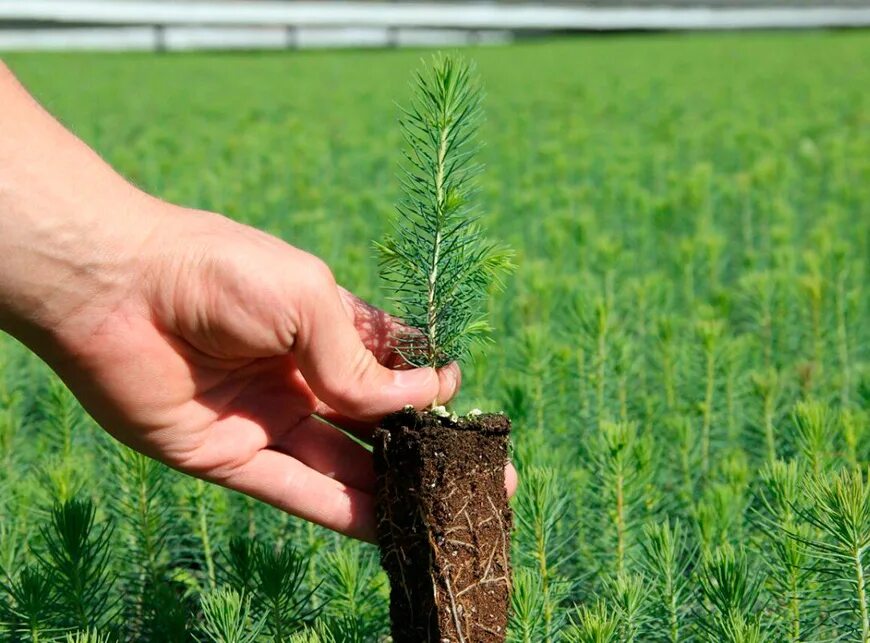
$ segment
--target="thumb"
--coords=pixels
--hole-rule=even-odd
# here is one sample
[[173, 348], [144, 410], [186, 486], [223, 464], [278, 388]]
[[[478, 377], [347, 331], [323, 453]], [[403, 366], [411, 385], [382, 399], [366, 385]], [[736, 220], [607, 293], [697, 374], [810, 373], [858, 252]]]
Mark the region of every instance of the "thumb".
[[394, 370], [384, 367], [364, 345], [357, 330], [346, 312], [337, 287], [331, 276], [317, 291], [300, 304], [294, 355], [301, 372], [314, 394], [338, 413], [358, 420], [373, 420], [408, 405], [423, 409], [438, 399], [445, 400], [453, 396], [451, 377], [440, 377], [436, 369], [424, 368], [405, 370]]

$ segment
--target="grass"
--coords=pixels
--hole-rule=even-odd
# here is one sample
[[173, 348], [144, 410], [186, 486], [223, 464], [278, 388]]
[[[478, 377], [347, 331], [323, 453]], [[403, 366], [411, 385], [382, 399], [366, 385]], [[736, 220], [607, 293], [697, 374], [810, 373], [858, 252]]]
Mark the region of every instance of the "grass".
[[[497, 341], [466, 368], [458, 408], [506, 409], [516, 424], [514, 457], [522, 479], [514, 560], [519, 568], [511, 640], [528, 641], [747, 641], [868, 640], [867, 574], [870, 572], [867, 466], [870, 464], [867, 258], [870, 257], [870, 35], [866, 32], [627, 36], [528, 43], [473, 50], [487, 92], [481, 198], [489, 234], [516, 248], [518, 271], [489, 310]], [[109, 445], [45, 369], [12, 340], [0, 339], [0, 620], [16, 624], [18, 640], [51, 640], [66, 635], [72, 616], [62, 605], [82, 597], [85, 603], [72, 625], [125, 640], [210, 640], [376, 641], [386, 633], [386, 587], [372, 551], [242, 498], [149, 465]], [[39, 99], [137, 185], [170, 200], [223, 212], [321, 255], [333, 268], [341, 284], [385, 306], [370, 242], [388, 229], [400, 186], [396, 102], [406, 103], [421, 51], [187, 55], [14, 55], [6, 59]], [[63, 516], [94, 518], [76, 522], [79, 557], [71, 560]], [[122, 478], [105, 476], [105, 461], [113, 462]]]

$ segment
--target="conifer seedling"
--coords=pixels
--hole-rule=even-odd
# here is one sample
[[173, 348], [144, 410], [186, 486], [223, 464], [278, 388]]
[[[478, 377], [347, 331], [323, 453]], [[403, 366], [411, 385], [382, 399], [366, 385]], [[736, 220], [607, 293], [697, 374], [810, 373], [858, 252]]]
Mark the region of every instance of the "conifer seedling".
[[[391, 617], [394, 643], [493, 643], [505, 641], [511, 581], [509, 553], [512, 517], [503, 483], [511, 421], [504, 415], [475, 411], [462, 418], [437, 405], [420, 412], [410, 407], [385, 418], [375, 435], [375, 464], [378, 477], [378, 529], [382, 562], [391, 580]], [[481, 97], [472, 66], [455, 57], [436, 57], [428, 68], [416, 75], [412, 104], [404, 110], [401, 122], [406, 144], [406, 169], [402, 181], [404, 193], [393, 234], [377, 245], [384, 280], [406, 329], [395, 340], [397, 351], [410, 365], [440, 367], [467, 357], [471, 345], [487, 338], [488, 325], [481, 311], [487, 295], [510, 265], [510, 253], [483, 237], [474, 200], [474, 179], [480, 169], [475, 159]]]
[[407, 146], [405, 153], [407, 163], [403, 178], [404, 197], [398, 205], [398, 216], [393, 234], [382, 243], [377, 243], [383, 279], [388, 286], [401, 318], [411, 330], [398, 338], [397, 350], [411, 365], [440, 367], [465, 358], [471, 345], [487, 338], [488, 325], [480, 310], [490, 288], [511, 267], [509, 251], [484, 238], [478, 224], [479, 215], [474, 203], [474, 179], [482, 168], [474, 159], [478, 148], [477, 131], [481, 116], [481, 93], [474, 80], [472, 67], [460, 60], [446, 57], [435, 60], [432, 69], [417, 76], [415, 101], [403, 113], [401, 124]]

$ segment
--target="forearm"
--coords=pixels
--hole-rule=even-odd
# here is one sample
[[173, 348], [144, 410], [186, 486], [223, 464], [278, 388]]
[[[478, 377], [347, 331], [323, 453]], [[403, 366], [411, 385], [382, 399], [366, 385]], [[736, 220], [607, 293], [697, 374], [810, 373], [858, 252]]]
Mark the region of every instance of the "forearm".
[[135, 272], [137, 239], [147, 237], [149, 222], [141, 216], [148, 198], [121, 178], [89, 148], [57, 122], [36, 103], [5, 67], [0, 64], [0, 328], [14, 335], [38, 351], [57, 340], [58, 331], [88, 303], [112, 304], [102, 294], [119, 291], [118, 281]]

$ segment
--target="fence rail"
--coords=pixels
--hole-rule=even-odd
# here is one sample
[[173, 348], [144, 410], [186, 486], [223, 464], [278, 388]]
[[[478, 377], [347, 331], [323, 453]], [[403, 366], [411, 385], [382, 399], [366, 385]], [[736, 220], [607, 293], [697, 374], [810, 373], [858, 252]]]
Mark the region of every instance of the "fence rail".
[[411, 44], [438, 44], [441, 37], [446, 45], [493, 40], [501, 41], [515, 33], [558, 31], [687, 30], [779, 28], [870, 27], [870, 6], [760, 7], [611, 7], [490, 3], [450, 4], [427, 2], [290, 2], [229, 0], [225, 2], [140, 0], [110, 2], [103, 0], [0, 0], [0, 49], [43, 48], [127, 48], [158, 48], [235, 47], [330, 46], [373, 46]]

